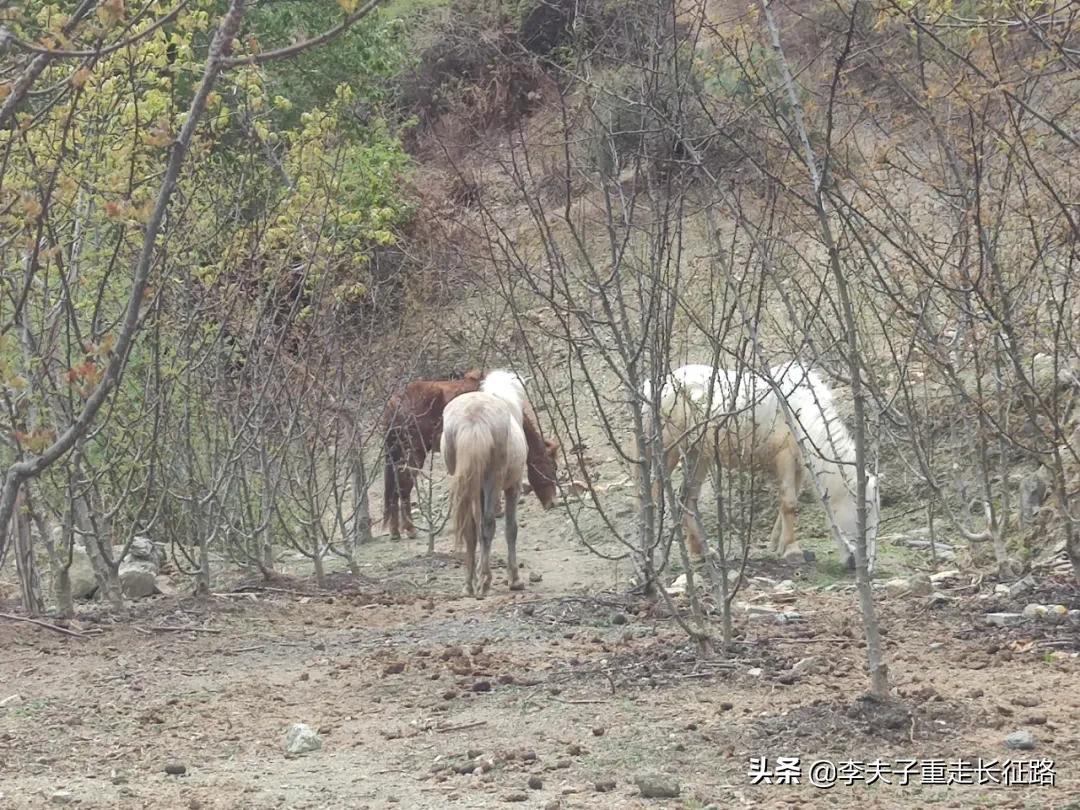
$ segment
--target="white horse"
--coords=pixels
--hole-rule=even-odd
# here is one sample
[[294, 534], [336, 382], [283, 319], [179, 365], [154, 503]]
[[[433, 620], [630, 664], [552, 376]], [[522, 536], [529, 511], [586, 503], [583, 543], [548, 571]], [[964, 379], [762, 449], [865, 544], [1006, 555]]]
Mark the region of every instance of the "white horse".
[[[465, 548], [466, 593], [481, 598], [487, 594], [491, 586], [490, 552], [495, 532], [496, 511], [499, 491], [504, 493], [509, 590], [520, 590], [524, 587], [519, 577], [516, 553], [517, 522], [516, 513], [528, 449], [523, 426], [524, 386], [515, 373], [495, 369], [486, 375], [479, 391], [458, 395], [447, 404], [443, 414], [441, 453], [451, 480], [451, 496], [456, 546]], [[480, 574], [479, 588], [474, 587], [478, 561]], [[477, 561], [477, 546], [481, 552]]]
[[[795, 362], [770, 369], [769, 378], [752, 372], [741, 374], [704, 365], [685, 365], [672, 373], [662, 388], [659, 405], [665, 471], [668, 476], [685, 457], [685, 499], [683, 503], [683, 523], [691, 554], [700, 559], [704, 554], [697, 504], [700, 489], [715, 457], [724, 466], [738, 469], [773, 468], [780, 489], [780, 508], [769, 543], [783, 558], [802, 558], [803, 554], [794, 537], [796, 505], [805, 467], [815, 477], [843, 562], [849, 569], [854, 567], [854, 545], [857, 528], [855, 445], [834, 407], [832, 393], [817, 375]], [[866, 533], [868, 569], [873, 570], [880, 510], [877, 476], [866, 475]], [[647, 382], [642, 393], [651, 410], [651, 385]], [[654, 503], [662, 496], [658, 481], [653, 488]]]

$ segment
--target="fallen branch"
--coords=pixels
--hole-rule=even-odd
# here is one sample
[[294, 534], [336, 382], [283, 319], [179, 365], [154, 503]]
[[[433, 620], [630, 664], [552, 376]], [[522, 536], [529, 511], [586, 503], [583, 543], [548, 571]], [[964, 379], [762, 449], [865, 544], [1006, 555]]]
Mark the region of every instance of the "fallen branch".
[[66, 635], [77, 638], [83, 639], [88, 638], [86, 634], [71, 630], [37, 619], [29, 617], [25, 617], [4, 613], [0, 613], [0, 617], [12, 621], [29, 623]]
[[[195, 626], [178, 626], [156, 625], [148, 628], [149, 631], [160, 632], [183, 632], [187, 631], [196, 632], [221, 633], [221, 629], [207, 627]], [[146, 632], [147, 629], [137, 627], [135, 628]]]
[[482, 720], [454, 726], [436, 727], [433, 730], [439, 733], [446, 733], [450, 732], [470, 729], [486, 725], [488, 721]]

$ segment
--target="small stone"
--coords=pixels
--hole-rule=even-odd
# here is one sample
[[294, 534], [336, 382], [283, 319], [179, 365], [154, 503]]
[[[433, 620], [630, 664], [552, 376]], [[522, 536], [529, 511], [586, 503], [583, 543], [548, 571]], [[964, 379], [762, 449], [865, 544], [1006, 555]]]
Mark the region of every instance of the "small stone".
[[50, 796], [50, 802], [54, 804], [63, 805], [69, 804], [73, 802], [74, 796], [70, 791], [62, 790], [54, 791]]
[[525, 750], [520, 753], [520, 759], [524, 762], [535, 762], [537, 758], [535, 751], [531, 750]]
[[454, 699], [458, 694], [456, 690], [448, 690], [442, 693], [442, 699], [448, 701]]
[[479, 693], [484, 692], [490, 692], [492, 687], [490, 682], [486, 680], [478, 680], [472, 684], [471, 691]]
[[747, 675], [751, 677], [760, 677], [763, 672], [762, 668], [758, 667], [754, 667], [747, 670]]
[[643, 774], [635, 777], [634, 781], [639, 789], [642, 798], [675, 798], [679, 796], [681, 791], [680, 785], [673, 778], [659, 774]]
[[1013, 705], [1031, 708], [1038, 706], [1040, 703], [1040, 699], [1033, 695], [1018, 695], [1010, 700]]
[[1004, 744], [1006, 748], [1017, 750], [1031, 750], [1035, 748], [1036, 742], [1033, 734], [1029, 731], [1024, 729], [1013, 732], [1005, 737]]
[[570, 744], [568, 747], [568, 754], [571, 756], [579, 756], [584, 752], [581, 746], [577, 744]]
[[797, 679], [795, 674], [792, 672], [783, 672], [777, 678], [778, 682], [785, 685], [791, 685], [795, 683]]
[[1051, 624], [1059, 624], [1065, 621], [1068, 615], [1068, 609], [1062, 604], [1050, 606], [1044, 619]]
[[610, 621], [612, 625], [622, 625], [627, 624], [628, 620], [627, 616], [623, 613], [619, 612], [615, 612], [610, 616]]
[[503, 800], [510, 803], [524, 802], [528, 800], [527, 794], [520, 792], [514, 792], [504, 795]]
[[1018, 625], [1022, 620], [1022, 614], [1018, 613], [1004, 612], [997, 612], [995, 613], [987, 613], [985, 617], [986, 624], [1001, 627], [1009, 627]]
[[538, 776], [534, 775], [529, 778], [528, 783], [528, 787], [533, 790], [538, 790], [542, 789], [543, 785], [543, 780]]
[[311, 678], [308, 672], [304, 672], [300, 674], [299, 679], [301, 681], [307, 681]]
[[1047, 716], [1042, 714], [1029, 715], [1024, 720], [1025, 725], [1046, 725], [1048, 721]]
[[1048, 612], [1048, 608], [1043, 605], [1035, 603], [1029, 603], [1024, 607], [1022, 614], [1023, 618], [1028, 619], [1038, 619], [1046, 616]]
[[535, 572], [529, 572], [529, 582], [534, 584], [542, 582], [543, 578], [542, 574]]
[[802, 659], [792, 666], [792, 671], [795, 675], [800, 676], [827, 672], [829, 668], [828, 662], [822, 656], [810, 656]]
[[606, 732], [606, 728], [597, 726], [599, 727], [593, 727], [592, 732], [593, 736], [602, 737]]
[[306, 724], [299, 723], [293, 725], [286, 734], [284, 745], [285, 752], [293, 755], [302, 754], [320, 749], [322, 745], [322, 741], [316, 731]]
[[734, 708], [734, 704], [728, 701], [724, 701], [719, 704], [720, 711], [729, 711]]
[[611, 792], [616, 788], [617, 784], [615, 780], [609, 779], [597, 781], [594, 785], [595, 791], [601, 793]]
[[405, 662], [399, 661], [397, 662], [393, 662], [384, 667], [383, 672], [384, 676], [394, 675], [403, 673], [405, 669]]
[[936, 573], [930, 576], [930, 579], [933, 584], [938, 584], [959, 578], [962, 573], [958, 570], [953, 569]]
[[164, 767], [164, 772], [169, 775], [180, 776], [186, 774], [186, 765], [181, 762], [176, 761], [167, 763]]
[[467, 757], [470, 759], [476, 759], [482, 756], [483, 752], [481, 749], [469, 749], [467, 752]]
[[560, 800], [556, 799], [550, 801], [544, 806], [544, 810], [561, 810], [562, 806]]

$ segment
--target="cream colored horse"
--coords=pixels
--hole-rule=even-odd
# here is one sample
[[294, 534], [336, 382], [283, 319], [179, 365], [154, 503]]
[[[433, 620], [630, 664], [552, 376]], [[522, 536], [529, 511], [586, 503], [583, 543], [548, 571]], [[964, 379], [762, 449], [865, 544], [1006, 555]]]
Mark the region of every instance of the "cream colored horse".
[[[441, 452], [451, 479], [451, 499], [456, 544], [465, 548], [466, 593], [481, 598], [487, 594], [491, 586], [490, 553], [494, 537], [498, 494], [505, 493], [505, 511], [508, 579], [511, 591], [524, 589], [519, 577], [516, 553], [517, 523], [516, 514], [528, 449], [523, 427], [524, 389], [520, 379], [510, 371], [496, 370], [487, 374], [478, 392], [460, 394], [449, 402], [444, 410]], [[475, 581], [478, 568], [480, 577], [479, 587]]]
[[[830, 390], [816, 374], [795, 363], [770, 369], [769, 379], [754, 373], [743, 374], [703, 365], [686, 365], [672, 372], [662, 388], [659, 404], [665, 471], [668, 476], [683, 461], [685, 474], [683, 524], [691, 553], [700, 559], [705, 553], [698, 513], [698, 494], [715, 458], [722, 466], [737, 469], [773, 469], [780, 491], [780, 508], [771, 536], [770, 547], [785, 558], [800, 559], [804, 556], [794, 537], [797, 498], [802, 487], [804, 468], [816, 477], [817, 491], [825, 504], [844, 565], [854, 567], [854, 545], [857, 528], [855, 449], [853, 440], [839, 418]], [[877, 477], [868, 473], [866, 483], [866, 533], [868, 568], [873, 569], [880, 509]], [[647, 382], [642, 393], [651, 404], [651, 387]], [[658, 481], [654, 486], [654, 503], [661, 495]]]

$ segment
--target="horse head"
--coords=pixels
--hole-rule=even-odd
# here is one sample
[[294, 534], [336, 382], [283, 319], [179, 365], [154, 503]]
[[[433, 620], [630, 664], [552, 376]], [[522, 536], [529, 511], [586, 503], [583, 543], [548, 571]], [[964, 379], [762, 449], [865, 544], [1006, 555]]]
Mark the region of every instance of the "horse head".
[[556, 483], [557, 463], [557, 454], [560, 447], [558, 442], [546, 439], [544, 443], [546, 452], [527, 467], [530, 485], [545, 510], [550, 509], [554, 504], [558, 495]]
[[[866, 475], [865, 496], [865, 532], [867, 563], [867, 570], [869, 574], [873, 573], [876, 560], [876, 543], [880, 520], [880, 499], [879, 476], [868, 471]], [[841, 535], [846, 551], [844, 558], [845, 567], [849, 570], [855, 570], [855, 552], [853, 536], [855, 532], [855, 516], [852, 507], [849, 507], [846, 529], [842, 528]]]

